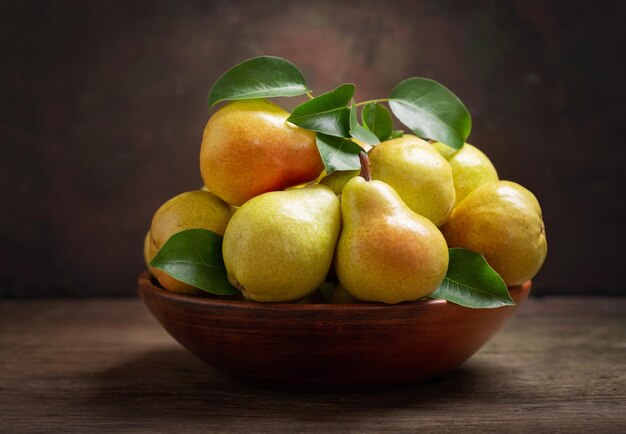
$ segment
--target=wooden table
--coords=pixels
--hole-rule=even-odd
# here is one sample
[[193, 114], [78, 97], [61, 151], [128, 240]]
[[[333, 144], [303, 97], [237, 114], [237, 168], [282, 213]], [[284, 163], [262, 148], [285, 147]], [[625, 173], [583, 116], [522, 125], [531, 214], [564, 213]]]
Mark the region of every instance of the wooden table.
[[137, 299], [0, 301], [0, 432], [92, 432], [96, 431], [219, 432], [383, 432], [502, 431], [626, 432], [626, 298], [579, 298], [553, 297], [529, 300], [506, 329], [463, 366], [439, 381], [401, 390], [363, 393], [300, 393], [259, 389], [233, 380], [204, 365], [170, 338]]

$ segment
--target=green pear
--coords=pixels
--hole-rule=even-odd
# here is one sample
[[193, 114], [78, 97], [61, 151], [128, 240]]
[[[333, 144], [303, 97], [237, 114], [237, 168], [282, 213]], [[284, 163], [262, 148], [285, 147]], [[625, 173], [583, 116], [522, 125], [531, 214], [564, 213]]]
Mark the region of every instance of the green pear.
[[211, 116], [204, 130], [200, 154], [200, 170], [203, 181], [210, 191], [232, 205], [240, 206], [253, 197], [266, 192], [282, 190], [288, 187], [315, 180], [324, 168], [317, 146], [314, 132], [302, 129], [286, 121], [290, 114], [274, 103], [260, 99], [237, 101], [227, 104]]
[[448, 249], [444, 237], [434, 224], [426, 218], [413, 212], [403, 201], [393, 188], [381, 181], [367, 181], [360, 176], [350, 180], [344, 188], [341, 201], [343, 220], [343, 229], [337, 247], [335, 268], [340, 283], [350, 295], [359, 300], [382, 302], [390, 304], [419, 299], [433, 293], [444, 279], [448, 265]]
[[347, 171], [336, 171], [330, 174], [323, 177], [319, 182], [319, 184], [328, 186], [335, 194], [340, 196], [346, 183], [351, 179], [359, 175], [359, 170], [349, 170]]
[[499, 273], [509, 287], [519, 285], [535, 276], [544, 262], [547, 252], [546, 234], [540, 206], [535, 196], [529, 191], [518, 184], [507, 181], [497, 181], [480, 186], [468, 195], [454, 210], [451, 217], [441, 229], [450, 247], [462, 247], [482, 254], [494, 270]]
[[312, 185], [302, 188], [262, 194], [248, 201], [236, 211], [225, 232], [223, 243], [223, 257], [230, 282], [241, 290], [246, 299], [265, 302], [276, 302], [293, 301], [305, 298], [317, 290], [324, 281], [329, 271], [341, 226], [341, 213], [339, 200], [329, 187], [318, 185]]
[[427, 142], [414, 136], [407, 135], [403, 137], [383, 142], [372, 149], [369, 154], [372, 178], [386, 183], [392, 187], [413, 212], [425, 217], [438, 226], [444, 223], [452, 211], [455, 201], [455, 193], [452, 170], [449, 163]]
[[[232, 213], [229, 205], [208, 191], [196, 190], [177, 195], [166, 202], [157, 210], [153, 217], [149, 234], [149, 240], [144, 241], [144, 254], [149, 263], [172, 235], [187, 229], [205, 229], [210, 230], [218, 234], [223, 235]], [[189, 293], [199, 293], [197, 289], [192, 286], [174, 279], [163, 271], [150, 267], [150, 271], [164, 288], [174, 292]]]
[[498, 175], [494, 166], [486, 155], [476, 147], [466, 143], [460, 150], [456, 150], [440, 142], [435, 142], [431, 144], [449, 163], [452, 169], [456, 198], [456, 204], [460, 203], [469, 193], [485, 183], [498, 181]]
[[331, 295], [330, 300], [330, 304], [350, 304], [358, 302], [355, 298], [350, 295], [339, 283], [334, 289]]

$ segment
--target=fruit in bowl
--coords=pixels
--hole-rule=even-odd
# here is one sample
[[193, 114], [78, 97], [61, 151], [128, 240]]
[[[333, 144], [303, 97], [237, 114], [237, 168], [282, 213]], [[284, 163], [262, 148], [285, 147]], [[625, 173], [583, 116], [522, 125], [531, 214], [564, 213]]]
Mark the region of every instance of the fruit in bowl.
[[[157, 210], [153, 217], [149, 232], [146, 236], [144, 248], [144, 255], [146, 262], [150, 262], [172, 235], [187, 229], [200, 228], [212, 231], [223, 236], [232, 213], [230, 206], [208, 191], [196, 190], [177, 195], [166, 202]], [[158, 280], [163, 287], [174, 292], [189, 293], [200, 293], [198, 289], [186, 283], [177, 280], [162, 270], [150, 267], [151, 272]]]
[[356, 299], [364, 301], [376, 301], [392, 304], [420, 299], [431, 294], [443, 280], [448, 266], [448, 249], [443, 235], [430, 220], [412, 211], [389, 185], [381, 181], [363, 179], [359, 176], [350, 180], [342, 191], [343, 230], [337, 246], [336, 257], [336, 274], [343, 288]]
[[231, 204], [239, 206], [261, 193], [283, 189], [287, 187], [314, 180], [323, 171], [323, 164], [316, 146], [314, 133], [285, 122], [290, 114], [277, 105], [261, 99], [230, 102], [214, 114], [208, 122], [204, 130], [200, 156], [200, 171], [205, 185], [209, 191]]
[[388, 184], [396, 191], [404, 202], [416, 213], [425, 217], [437, 226], [441, 226], [447, 219], [452, 211], [455, 201], [455, 188], [452, 169], [450, 165], [431, 144], [419, 138], [406, 135], [402, 137], [382, 142], [371, 150], [369, 154], [372, 168], [372, 177]]
[[547, 245], [541, 209], [535, 196], [529, 191], [518, 184], [507, 181], [498, 181], [485, 184], [470, 193], [455, 209], [452, 215], [442, 229], [443, 233], [451, 247], [462, 247], [482, 253], [488, 262], [502, 277], [505, 283], [510, 286], [520, 285], [535, 276], [544, 262], [547, 252]]
[[[225, 102], [210, 118], [204, 131], [199, 158], [204, 189], [183, 193], [158, 208], [144, 242], [144, 255], [150, 271], [139, 276], [140, 295], [161, 323], [182, 344], [210, 364], [241, 377], [267, 383], [316, 386], [385, 387], [411, 383], [445, 373], [471, 356], [502, 326], [528, 294], [531, 280], [540, 269], [547, 251], [544, 225], [537, 197], [518, 184], [501, 180], [485, 153], [466, 143], [472, 123], [468, 112], [456, 95], [434, 81], [417, 77], [404, 80], [391, 91], [390, 98], [354, 103], [354, 85], [346, 84], [314, 97], [296, 66], [283, 59], [263, 55], [234, 66], [216, 81], [209, 94], [209, 108]], [[289, 113], [266, 98], [293, 97], [306, 94], [310, 98]], [[393, 130], [392, 114], [412, 132]]]
[[229, 281], [240, 290], [246, 299], [260, 301], [296, 301], [311, 295], [324, 281], [329, 271], [341, 226], [340, 204], [335, 194], [327, 187], [320, 185], [311, 185], [304, 188], [285, 191], [265, 193], [250, 200], [237, 210], [224, 235], [223, 248], [223, 257]]

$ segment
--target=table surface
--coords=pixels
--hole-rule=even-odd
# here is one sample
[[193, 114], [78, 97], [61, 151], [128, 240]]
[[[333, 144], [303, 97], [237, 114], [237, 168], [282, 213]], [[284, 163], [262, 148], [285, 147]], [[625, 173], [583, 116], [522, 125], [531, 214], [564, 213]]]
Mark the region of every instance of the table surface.
[[237, 382], [203, 364], [169, 337], [138, 299], [115, 299], [0, 301], [0, 432], [93, 432], [97, 431], [218, 432], [375, 432], [510, 431], [589, 432], [592, 428], [599, 432], [626, 432], [626, 298], [551, 297], [529, 300], [505, 329], [464, 365], [438, 381], [400, 390], [359, 393], [314, 393], [265, 390]]

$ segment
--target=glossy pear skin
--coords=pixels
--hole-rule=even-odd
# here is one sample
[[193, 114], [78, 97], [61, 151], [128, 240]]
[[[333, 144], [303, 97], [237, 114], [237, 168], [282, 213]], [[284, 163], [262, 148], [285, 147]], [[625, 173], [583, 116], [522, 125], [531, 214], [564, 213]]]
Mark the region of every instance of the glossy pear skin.
[[483, 254], [492, 268], [501, 275], [508, 286], [517, 286], [534, 277], [541, 267], [547, 254], [547, 244], [545, 230], [540, 206], [535, 196], [521, 185], [507, 181], [498, 181], [482, 185], [468, 195], [455, 209], [449, 220], [441, 229], [450, 247], [462, 247]]
[[486, 155], [476, 147], [466, 143], [460, 150], [456, 150], [440, 142], [435, 142], [431, 144], [449, 163], [452, 169], [456, 198], [456, 204], [460, 203], [469, 193], [485, 183], [498, 181], [499, 179], [497, 172], [494, 166]]
[[[187, 229], [208, 229], [218, 234], [223, 235], [232, 213], [229, 205], [208, 191], [198, 190], [180, 194], [165, 202], [154, 214], [149, 232], [150, 238], [144, 245], [144, 255], [147, 248], [148, 261], [152, 259], [172, 235]], [[161, 270], [150, 267], [150, 271], [164, 288], [174, 292], [187, 293], [198, 293], [202, 292], [192, 286], [174, 279]]]
[[282, 302], [299, 300], [310, 295], [320, 287], [329, 271], [341, 227], [341, 213], [339, 200], [327, 186], [312, 185], [304, 188], [262, 194], [248, 201], [236, 211], [224, 234], [223, 247], [223, 257], [230, 282], [241, 290], [246, 299], [264, 302]]
[[383, 142], [372, 149], [369, 154], [372, 178], [389, 184], [399, 195], [406, 204], [416, 213], [425, 217], [438, 226], [444, 223], [452, 211], [455, 201], [455, 193], [452, 170], [449, 163], [427, 142], [411, 135], [405, 135], [403, 137]]
[[439, 286], [446, 274], [449, 260], [447, 244], [442, 234], [432, 222], [412, 211], [402, 200], [392, 187], [381, 181], [366, 181], [359, 176], [350, 180], [344, 188], [342, 198], [343, 229], [337, 247], [335, 268], [340, 283], [354, 298], [364, 301], [382, 302], [391, 304], [418, 299], [429, 295]]
[[258, 99], [232, 102], [220, 109], [209, 119], [204, 131], [200, 154], [200, 169], [203, 182], [208, 189], [229, 204], [239, 206], [253, 197], [266, 192], [280, 190], [316, 179], [323, 169], [323, 164], [316, 145], [315, 133], [285, 122], [290, 114], [271, 102]]

